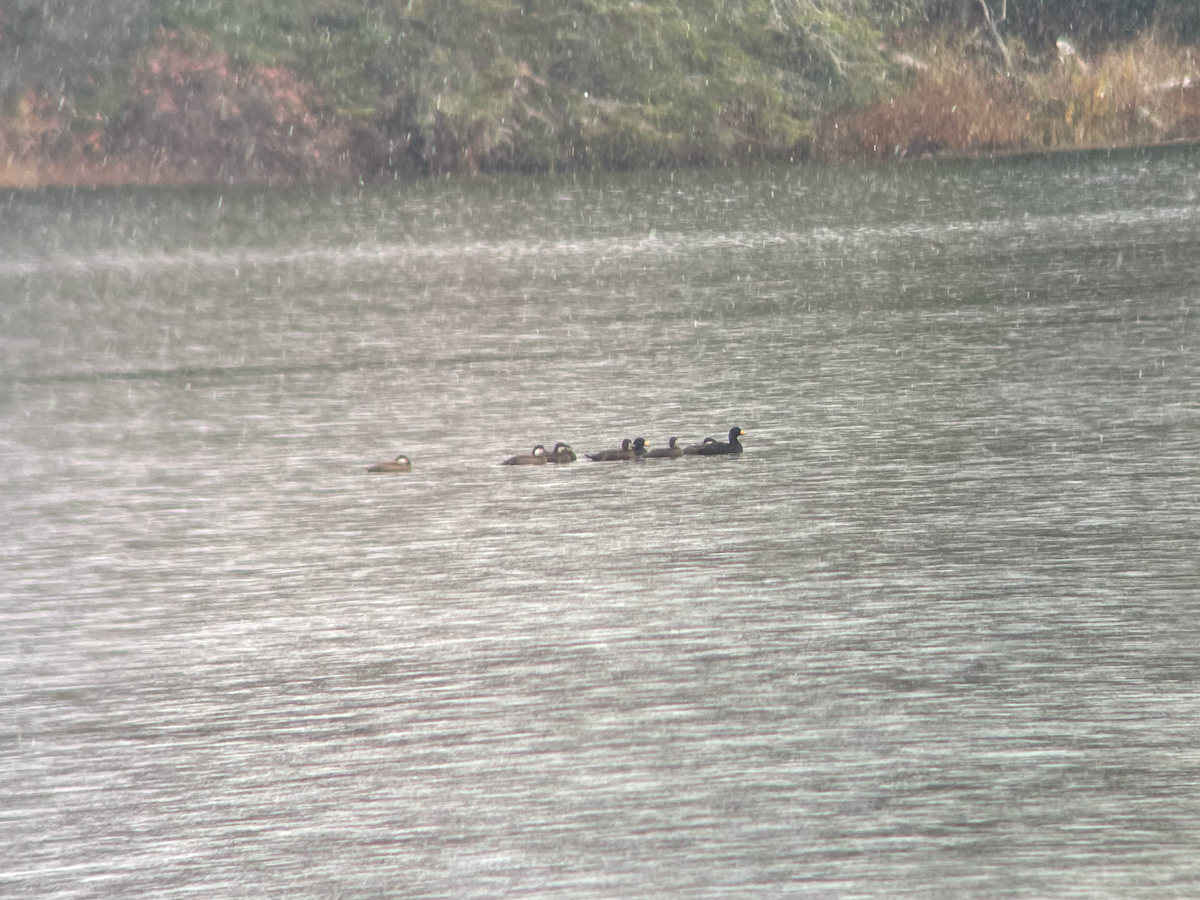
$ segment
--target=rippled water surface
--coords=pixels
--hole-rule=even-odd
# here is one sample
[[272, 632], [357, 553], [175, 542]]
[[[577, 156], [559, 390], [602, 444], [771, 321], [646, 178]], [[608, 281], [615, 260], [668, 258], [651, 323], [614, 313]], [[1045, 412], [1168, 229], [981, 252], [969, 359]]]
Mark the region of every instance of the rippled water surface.
[[[1200, 886], [1200, 553], [1199, 166], [1192, 150], [888, 168], [483, 180], [348, 190], [108, 190], [0, 195], [0, 892], [5, 897], [899, 898], [1194, 897]], [[500, 459], [559, 439], [591, 451], [633, 436], [693, 440], [745, 428], [742, 458], [502, 468]], [[411, 475], [367, 476], [363, 466], [404, 452], [415, 461]]]

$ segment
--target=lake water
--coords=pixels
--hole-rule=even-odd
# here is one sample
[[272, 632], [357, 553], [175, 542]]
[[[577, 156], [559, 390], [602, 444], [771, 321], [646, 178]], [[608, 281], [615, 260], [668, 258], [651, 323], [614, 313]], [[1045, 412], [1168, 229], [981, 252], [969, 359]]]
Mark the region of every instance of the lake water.
[[[3, 897], [1072, 898], [1194, 897], [1200, 888], [1200, 152], [1172, 150], [888, 167], [469, 180], [337, 190], [137, 189], [0, 194], [0, 888]], [[742, 457], [502, 468], [501, 459], [560, 439], [590, 451], [642, 434], [654, 445], [724, 433], [744, 427]], [[363, 466], [405, 452], [412, 474], [370, 477]]]

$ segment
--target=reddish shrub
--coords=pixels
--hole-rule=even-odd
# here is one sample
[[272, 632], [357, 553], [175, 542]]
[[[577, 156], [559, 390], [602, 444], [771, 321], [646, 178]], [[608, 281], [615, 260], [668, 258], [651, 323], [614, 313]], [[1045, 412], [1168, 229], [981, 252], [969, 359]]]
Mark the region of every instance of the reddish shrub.
[[323, 118], [312, 90], [285, 68], [256, 67], [244, 73], [233, 68], [227, 55], [199, 35], [163, 33], [157, 49], [131, 75], [132, 97], [110, 134], [108, 151], [127, 160], [140, 160], [155, 167], [166, 165], [182, 170], [190, 178], [207, 180], [235, 178], [241, 180], [311, 179], [343, 168], [349, 131], [330, 116]]

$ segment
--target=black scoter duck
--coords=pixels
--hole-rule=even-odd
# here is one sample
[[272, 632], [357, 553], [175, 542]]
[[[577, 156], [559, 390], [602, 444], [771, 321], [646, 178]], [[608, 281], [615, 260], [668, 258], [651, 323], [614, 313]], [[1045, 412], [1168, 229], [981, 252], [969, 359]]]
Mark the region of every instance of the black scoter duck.
[[683, 453], [685, 455], [699, 455], [702, 448], [717, 442], [714, 437], [706, 437], [701, 444], [691, 445], [684, 448]]
[[697, 451], [697, 455], [713, 455], [740, 454], [744, 450], [738, 438], [746, 433], [739, 427], [735, 426], [729, 430], [729, 442], [712, 441], [703, 443]]

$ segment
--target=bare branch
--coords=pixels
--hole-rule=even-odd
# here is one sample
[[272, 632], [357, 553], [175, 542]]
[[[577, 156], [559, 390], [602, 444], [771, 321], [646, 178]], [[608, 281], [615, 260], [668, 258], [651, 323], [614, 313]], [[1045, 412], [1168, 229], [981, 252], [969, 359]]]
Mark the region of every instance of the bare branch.
[[[1007, 72], [1011, 73], [1013, 69], [1011, 55], [1000, 34], [995, 22], [992, 17], [985, 0], [977, 0], [983, 12], [984, 17], [994, 44], [999, 54], [1002, 58]], [[1001, 12], [1006, 12], [1006, 0], [1002, 0], [1004, 7]]]

